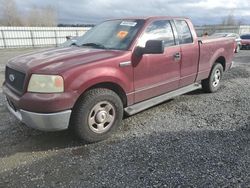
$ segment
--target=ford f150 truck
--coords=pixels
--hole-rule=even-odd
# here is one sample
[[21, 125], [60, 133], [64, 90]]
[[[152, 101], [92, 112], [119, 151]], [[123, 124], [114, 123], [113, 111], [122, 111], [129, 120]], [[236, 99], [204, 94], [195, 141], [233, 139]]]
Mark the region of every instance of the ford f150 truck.
[[135, 18], [108, 20], [94, 27], [76, 41], [69, 47], [50, 49], [20, 56], [12, 59], [7, 63], [3, 91], [6, 96], [8, 109], [22, 122], [33, 128], [45, 131], [57, 131], [72, 128], [79, 137], [88, 142], [95, 142], [107, 138], [120, 124], [124, 116], [124, 112], [128, 115], [132, 115], [176, 96], [198, 89], [202, 87], [206, 92], [214, 92], [218, 90], [223, 73], [231, 67], [234, 49], [234, 38], [198, 38], [190, 20], [185, 18], [163, 17], [150, 17], [148, 18]]

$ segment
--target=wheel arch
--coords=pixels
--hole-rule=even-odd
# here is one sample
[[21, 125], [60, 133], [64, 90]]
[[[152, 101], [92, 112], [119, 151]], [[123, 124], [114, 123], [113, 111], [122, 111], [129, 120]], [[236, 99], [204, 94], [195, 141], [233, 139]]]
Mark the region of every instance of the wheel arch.
[[90, 86], [83, 91], [81, 93], [76, 101], [74, 105], [75, 107], [78, 103], [78, 102], [83, 96], [86, 92], [92, 89], [102, 88], [111, 90], [117, 94], [120, 98], [122, 102], [124, 107], [127, 107], [128, 101], [126, 93], [122, 87], [118, 84], [113, 82], [99, 82], [101, 83], [97, 83]]
[[122, 101], [124, 107], [128, 106], [127, 105], [127, 98], [126, 93], [120, 85], [112, 82], [101, 82], [103, 83], [98, 83], [86, 89], [85, 92], [89, 90], [99, 88], [103, 88], [111, 90], [117, 94], [120, 98]]
[[[213, 67], [216, 63], [220, 63], [223, 67], [223, 71], [227, 70], [226, 69], [226, 60], [224, 56], [222, 56], [218, 57], [214, 62], [214, 64]], [[211, 70], [212, 70], [212, 69], [211, 68]]]

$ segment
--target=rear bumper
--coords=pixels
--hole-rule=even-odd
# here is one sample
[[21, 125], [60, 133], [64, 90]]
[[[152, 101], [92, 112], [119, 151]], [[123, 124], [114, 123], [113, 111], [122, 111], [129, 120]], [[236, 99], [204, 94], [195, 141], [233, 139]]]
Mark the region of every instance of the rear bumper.
[[11, 107], [9, 103], [7, 103], [7, 106], [10, 112], [18, 119], [29, 127], [40, 130], [45, 131], [57, 131], [64, 130], [68, 128], [71, 114], [72, 111], [70, 110], [54, 113], [37, 113], [26, 111], [21, 109], [19, 110], [15, 110]]

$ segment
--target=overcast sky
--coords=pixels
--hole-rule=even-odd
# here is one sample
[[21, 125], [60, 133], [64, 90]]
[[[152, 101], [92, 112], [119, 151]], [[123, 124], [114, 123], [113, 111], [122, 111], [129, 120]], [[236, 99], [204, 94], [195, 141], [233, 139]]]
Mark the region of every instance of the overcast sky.
[[237, 19], [242, 21], [245, 23], [250, 24], [250, 0], [21, 0], [16, 0], [19, 10], [25, 13], [34, 5], [38, 6], [43, 6], [52, 5], [58, 10], [58, 23], [70, 23], [74, 24], [81, 23], [97, 23], [106, 19], [113, 18], [137, 16], [168, 15], [171, 16], [185, 16], [191, 18], [196, 25], [211, 24], [218, 24], [222, 22], [222, 19], [231, 13], [233, 13]]

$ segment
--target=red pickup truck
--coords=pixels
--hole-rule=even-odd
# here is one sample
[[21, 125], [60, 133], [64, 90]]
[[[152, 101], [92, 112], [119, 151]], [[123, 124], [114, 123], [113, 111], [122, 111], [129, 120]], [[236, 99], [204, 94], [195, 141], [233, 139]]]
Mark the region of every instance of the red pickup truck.
[[202, 87], [206, 92], [214, 92], [218, 90], [223, 73], [231, 67], [234, 49], [234, 38], [198, 38], [190, 20], [185, 18], [163, 17], [150, 17], [148, 18], [138, 18], [118, 19], [106, 21], [94, 27], [76, 41], [69, 47], [51, 49], [20, 56], [12, 59], [7, 63], [3, 91], [6, 96], [8, 109], [21, 121], [27, 125], [36, 129], [47, 131], [56, 131], [72, 128], [79, 137], [88, 142], [95, 142], [107, 138], [119, 125], [125, 113], [131, 115], [179, 95], [198, 89]]

